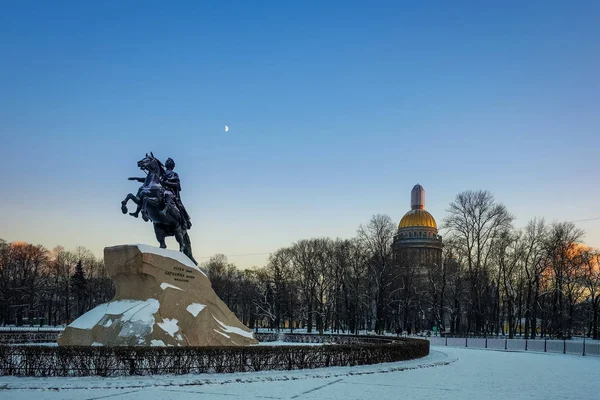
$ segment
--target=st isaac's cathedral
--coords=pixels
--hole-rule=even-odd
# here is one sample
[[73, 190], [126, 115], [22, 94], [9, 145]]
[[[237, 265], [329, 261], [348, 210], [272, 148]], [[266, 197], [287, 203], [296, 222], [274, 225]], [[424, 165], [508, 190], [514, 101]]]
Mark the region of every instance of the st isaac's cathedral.
[[399, 224], [398, 229], [393, 241], [393, 250], [395, 262], [399, 264], [400, 270], [409, 268], [414, 271], [415, 277], [425, 277], [428, 268], [435, 265], [440, 266], [442, 262], [442, 238], [438, 234], [437, 224], [434, 218], [429, 212], [425, 210], [425, 191], [421, 185], [417, 184], [413, 188], [411, 192], [411, 209], [402, 218]]

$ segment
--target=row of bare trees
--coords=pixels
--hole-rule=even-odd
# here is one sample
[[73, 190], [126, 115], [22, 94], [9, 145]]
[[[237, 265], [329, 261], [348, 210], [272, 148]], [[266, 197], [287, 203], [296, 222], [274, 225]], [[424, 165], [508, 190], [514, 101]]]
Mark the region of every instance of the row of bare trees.
[[[304, 329], [312, 331], [357, 332], [361, 330], [415, 332], [434, 328], [456, 334], [495, 335], [571, 335], [580, 331], [598, 338], [600, 331], [600, 253], [582, 244], [583, 232], [571, 223], [565, 222], [547, 224], [543, 219], [533, 219], [520, 229], [515, 228], [514, 217], [488, 191], [467, 191], [458, 194], [449, 207], [443, 223], [444, 239], [442, 262], [420, 260], [396, 262], [392, 245], [397, 226], [388, 215], [376, 215], [358, 228], [356, 236], [350, 239], [317, 238], [300, 240], [271, 254], [266, 266], [241, 271], [223, 255], [216, 255], [203, 265], [216, 292], [244, 323], [253, 328], [260, 326], [276, 329]], [[0, 241], [0, 324], [64, 324], [113, 296], [114, 289], [101, 261], [83, 247], [69, 252], [60, 247], [50, 250], [24, 243]]]
[[569, 222], [546, 224], [543, 219], [533, 219], [522, 229], [514, 229], [514, 217], [488, 191], [469, 191], [458, 194], [451, 204], [444, 222], [447, 231], [446, 244], [447, 255], [458, 264], [462, 278], [459, 303], [463, 305], [460, 322], [453, 328], [458, 332], [481, 334], [493, 334], [500, 332], [513, 336], [519, 333], [531, 338], [539, 334], [568, 335], [579, 332], [590, 332], [594, 337], [598, 337], [598, 311], [600, 291], [600, 256], [598, 251], [581, 244], [584, 232]]
[[355, 238], [345, 240], [325, 238], [301, 240], [271, 254], [266, 266], [239, 272], [223, 255], [214, 257], [205, 266], [217, 292], [249, 326], [259, 325], [277, 329], [302, 327], [310, 332], [327, 330], [356, 332], [360, 330], [389, 331], [415, 331], [438, 329], [456, 334], [492, 335], [561, 336], [583, 333], [599, 338], [600, 296], [600, 253], [582, 244], [583, 232], [567, 221], [548, 224], [542, 219], [533, 219], [520, 229], [515, 228], [513, 215], [487, 191], [467, 191], [458, 194], [449, 207], [443, 223], [445, 234], [442, 264], [411, 262], [401, 265], [395, 262], [392, 245], [396, 228], [390, 217], [377, 214], [366, 224], [359, 227]]
[[8, 243], [0, 238], [0, 325], [56, 325], [68, 323], [91, 308], [110, 299], [114, 294], [114, 288], [106, 273], [103, 262], [95, 258], [89, 250], [79, 247], [74, 251], [67, 251], [61, 247], [48, 250], [41, 246], [18, 242]]
[[367, 329], [380, 332], [399, 327], [397, 318], [393, 321], [388, 317], [393, 313], [400, 293], [400, 275], [398, 266], [394, 264], [392, 254], [392, 242], [396, 227], [389, 216], [375, 215], [367, 225], [359, 227], [357, 237], [350, 239], [317, 238], [301, 240], [271, 254], [265, 267], [240, 271], [222, 255], [215, 256], [203, 265], [206, 270], [216, 292], [237, 315], [250, 327], [260, 326], [276, 329], [289, 328], [291, 332], [296, 328], [304, 328], [309, 332], [330, 330], [338, 332], [356, 332]]

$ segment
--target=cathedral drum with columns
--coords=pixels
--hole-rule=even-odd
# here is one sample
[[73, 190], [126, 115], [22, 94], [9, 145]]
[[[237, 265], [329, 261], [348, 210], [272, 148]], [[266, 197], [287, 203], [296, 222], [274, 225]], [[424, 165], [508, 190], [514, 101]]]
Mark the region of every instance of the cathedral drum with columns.
[[425, 210], [425, 192], [422, 186], [418, 184], [413, 187], [411, 194], [411, 210], [404, 215], [401, 220], [393, 242], [394, 256], [396, 261], [400, 266], [406, 268], [411, 266], [418, 275], [425, 275], [427, 267], [435, 265], [441, 265], [442, 259], [442, 238], [438, 234], [437, 224], [434, 218], [429, 212]]

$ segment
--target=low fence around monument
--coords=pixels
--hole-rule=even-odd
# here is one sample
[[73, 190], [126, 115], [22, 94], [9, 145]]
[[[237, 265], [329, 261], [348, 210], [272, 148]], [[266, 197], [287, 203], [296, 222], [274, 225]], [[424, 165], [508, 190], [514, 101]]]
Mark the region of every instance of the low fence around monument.
[[61, 331], [0, 331], [0, 344], [11, 344], [46, 343], [56, 343]]
[[[97, 347], [65, 346], [57, 347], [0, 345], [0, 375], [49, 377], [54, 376], [109, 376], [175, 374], [223, 373], [277, 370], [290, 370], [340, 366], [355, 366], [408, 360], [423, 357], [429, 354], [429, 341], [417, 339], [351, 336], [341, 335], [295, 335], [285, 334], [283, 340], [324, 343], [319, 346], [284, 346], [204, 347]], [[281, 340], [281, 334], [271, 337], [261, 337], [263, 341]]]
[[0, 326], [0, 333], [7, 332], [20, 332], [24, 331], [31, 332], [61, 332], [64, 330], [64, 326], [28, 326]]
[[503, 350], [508, 351], [523, 351], [542, 352], [557, 353], [588, 356], [596, 356], [600, 357], [600, 342], [596, 341], [588, 341], [533, 339], [486, 338], [465, 338], [443, 337], [429, 337], [431, 345], [438, 346], [459, 347], [485, 349]]
[[331, 343], [338, 344], [384, 344], [402, 340], [402, 338], [398, 339], [394, 337], [360, 335], [332, 334], [288, 333], [281, 332], [279, 333], [275, 332], [261, 333], [254, 333], [255, 338], [261, 342], [269, 342], [280, 341], [294, 343], [322, 343], [327, 344]]
[[[4, 331], [0, 330], [0, 344], [25, 344], [48, 343], [56, 343], [62, 329], [56, 329], [54, 330], [38, 330], [34, 331], [18, 330]], [[266, 333], [261, 332], [253, 334], [260, 342], [281, 341], [299, 343], [330, 343], [332, 334], [312, 334], [300, 333], [296, 334], [292, 333], [278, 333], [270, 332]], [[347, 335], [335, 335], [335, 344], [374, 343], [380, 343], [389, 342], [390, 338], [378, 338], [374, 336], [360, 335]]]

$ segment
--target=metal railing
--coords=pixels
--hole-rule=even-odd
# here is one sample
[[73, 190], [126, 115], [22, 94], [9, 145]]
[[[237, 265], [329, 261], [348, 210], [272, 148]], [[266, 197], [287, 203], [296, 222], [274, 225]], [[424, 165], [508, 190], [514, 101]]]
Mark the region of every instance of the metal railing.
[[65, 329], [64, 326], [44, 326], [40, 327], [36, 326], [0, 326], [0, 332], [61, 332]]
[[600, 342], [587, 340], [580, 341], [568, 340], [529, 339], [487, 338], [473, 338], [433, 337], [429, 337], [430, 345], [437, 346], [460, 347], [468, 348], [489, 349], [511, 351], [523, 351], [540, 352], [557, 353], [587, 356], [596, 356], [600, 357]]

